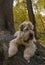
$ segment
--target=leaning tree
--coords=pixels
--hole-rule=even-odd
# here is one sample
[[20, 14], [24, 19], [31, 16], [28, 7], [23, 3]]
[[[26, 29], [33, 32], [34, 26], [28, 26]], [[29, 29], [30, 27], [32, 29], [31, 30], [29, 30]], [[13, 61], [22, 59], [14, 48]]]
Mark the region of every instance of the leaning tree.
[[33, 23], [34, 27], [35, 36], [36, 38], [36, 23], [33, 11], [32, 5], [32, 1], [30, 0], [26, 0], [28, 12], [29, 20]]

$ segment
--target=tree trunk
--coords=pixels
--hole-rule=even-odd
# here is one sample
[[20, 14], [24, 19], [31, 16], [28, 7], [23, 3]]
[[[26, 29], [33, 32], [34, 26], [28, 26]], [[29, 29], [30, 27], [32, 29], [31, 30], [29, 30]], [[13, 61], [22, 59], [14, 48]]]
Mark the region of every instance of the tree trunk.
[[34, 26], [35, 38], [36, 36], [36, 23], [35, 18], [33, 12], [32, 4], [31, 0], [26, 0], [27, 2], [27, 6], [29, 19], [33, 24]]
[[13, 12], [13, 0], [0, 0], [0, 32], [1, 30], [4, 31], [6, 29], [8, 31], [13, 34], [14, 34], [14, 25]]

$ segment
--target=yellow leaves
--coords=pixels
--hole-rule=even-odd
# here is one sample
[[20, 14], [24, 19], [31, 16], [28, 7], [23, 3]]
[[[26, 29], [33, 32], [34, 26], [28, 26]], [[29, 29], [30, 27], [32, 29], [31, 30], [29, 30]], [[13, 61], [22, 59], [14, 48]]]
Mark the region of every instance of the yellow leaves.
[[22, 1], [22, 3], [18, 3], [16, 7], [13, 7], [13, 11], [14, 19], [14, 24], [17, 31], [19, 29], [19, 25], [25, 20], [29, 20], [27, 11], [26, 4], [25, 5]]
[[38, 2], [36, 3], [39, 9], [42, 10], [45, 6], [45, 0], [38, 0]]

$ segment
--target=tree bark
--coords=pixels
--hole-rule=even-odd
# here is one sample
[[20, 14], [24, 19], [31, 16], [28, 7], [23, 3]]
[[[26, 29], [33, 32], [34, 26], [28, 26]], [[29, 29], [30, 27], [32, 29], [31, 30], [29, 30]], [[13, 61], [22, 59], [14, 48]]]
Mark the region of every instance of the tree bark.
[[14, 24], [13, 13], [13, 0], [0, 0], [0, 31], [3, 30], [3, 32], [6, 28], [6, 30], [11, 32], [11, 34], [14, 34], [14, 30], [15, 32], [14, 28]]

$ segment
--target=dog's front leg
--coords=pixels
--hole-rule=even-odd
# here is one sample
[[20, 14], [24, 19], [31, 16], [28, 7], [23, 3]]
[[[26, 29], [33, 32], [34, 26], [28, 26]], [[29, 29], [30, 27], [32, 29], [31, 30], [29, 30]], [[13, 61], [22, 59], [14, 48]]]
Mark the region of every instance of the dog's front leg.
[[15, 42], [14, 44], [14, 40], [10, 42], [9, 45], [8, 56], [11, 57], [16, 54], [18, 50], [17, 45]]
[[30, 61], [30, 48], [26, 48], [24, 51], [24, 59], [27, 60], [28, 64]]

